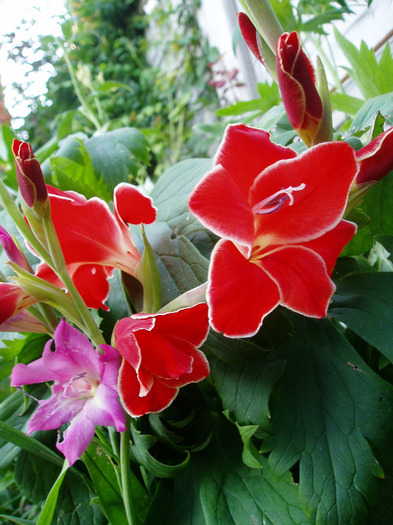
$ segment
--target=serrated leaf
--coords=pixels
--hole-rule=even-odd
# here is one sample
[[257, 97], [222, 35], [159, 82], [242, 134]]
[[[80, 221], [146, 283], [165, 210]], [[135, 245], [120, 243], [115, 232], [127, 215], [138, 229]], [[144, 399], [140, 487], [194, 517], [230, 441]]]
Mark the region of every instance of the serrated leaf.
[[272, 420], [273, 435], [264, 442], [264, 450], [270, 450], [269, 463], [275, 475], [279, 477], [300, 460], [300, 497], [305, 511], [314, 517], [316, 523], [336, 525], [361, 522], [365, 512], [364, 498], [372, 500], [377, 486], [374, 477], [384, 475], [373, 454], [368, 440], [379, 446], [385, 444], [392, 429], [393, 399], [393, 388], [374, 373], [329, 321], [305, 320], [298, 318], [298, 324], [291, 343], [276, 352], [277, 356], [287, 361], [281, 380]]
[[369, 343], [374, 346], [393, 363], [393, 303], [392, 299], [393, 281], [393, 273], [385, 272], [375, 272], [350, 275], [339, 281], [337, 287], [329, 313], [359, 335]]
[[214, 426], [214, 435], [208, 447], [202, 451], [192, 456], [189, 466], [185, 472], [173, 480], [162, 480], [151, 505], [144, 525], [180, 525], [247, 525], [255, 523], [270, 525], [304, 525], [310, 522], [301, 508], [298, 496], [298, 487], [288, 474], [278, 481], [273, 479], [268, 467], [261, 469], [250, 468], [243, 464], [241, 457], [242, 453], [242, 443], [235, 426], [227, 422], [223, 417], [218, 417]]

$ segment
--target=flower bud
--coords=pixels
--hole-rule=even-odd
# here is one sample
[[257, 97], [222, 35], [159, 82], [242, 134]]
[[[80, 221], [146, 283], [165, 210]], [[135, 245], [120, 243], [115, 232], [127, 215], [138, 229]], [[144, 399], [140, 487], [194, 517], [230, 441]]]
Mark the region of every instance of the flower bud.
[[14, 139], [12, 148], [15, 159], [16, 172], [19, 189], [23, 199], [28, 207], [41, 214], [48, 202], [48, 195], [45, 182], [39, 162], [35, 157], [31, 145], [28, 143]]
[[323, 109], [321, 100], [315, 85], [315, 74], [312, 66], [302, 49], [297, 33], [283, 33], [277, 43], [277, 53], [276, 57], [279, 88], [288, 117], [293, 127], [308, 147], [312, 145], [319, 128], [322, 118]]
[[12, 238], [4, 228], [0, 225], [0, 242], [10, 262], [18, 265], [28, 271], [32, 270], [31, 269], [24, 255], [18, 247]]
[[360, 165], [359, 171], [355, 181], [358, 185], [363, 183], [376, 182], [380, 180], [393, 170], [393, 126], [379, 135], [367, 145], [356, 152], [356, 158]]

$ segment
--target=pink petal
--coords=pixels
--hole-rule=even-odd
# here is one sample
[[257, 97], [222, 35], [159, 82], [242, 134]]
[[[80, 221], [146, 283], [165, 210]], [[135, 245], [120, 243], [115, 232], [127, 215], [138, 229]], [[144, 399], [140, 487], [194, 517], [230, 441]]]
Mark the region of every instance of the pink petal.
[[114, 206], [115, 212], [125, 223], [138, 225], [142, 223], [147, 224], [153, 223], [156, 218], [156, 208], [153, 206], [152, 199], [143, 195], [135, 186], [125, 183], [121, 183], [114, 189]]
[[203, 225], [218, 235], [240, 244], [246, 247], [246, 253], [251, 249], [254, 237], [254, 222], [253, 215], [248, 202], [247, 197], [241, 190], [233, 178], [228, 170], [219, 165], [212, 170], [200, 181], [191, 194], [188, 202], [190, 210], [200, 221]]
[[229, 337], [249, 337], [255, 334], [261, 325], [265, 316], [279, 304], [279, 294], [277, 286], [263, 270], [243, 257], [234, 244], [228, 241], [222, 240], [217, 243], [212, 253], [208, 289], [208, 297], [210, 321], [214, 329]]
[[100, 367], [97, 355], [88, 339], [81, 332], [70, 325], [63, 319], [54, 332], [55, 352], [52, 352], [50, 348], [50, 340], [45, 346], [42, 359], [47, 367], [52, 373], [54, 379], [60, 382], [67, 381], [82, 373], [87, 375], [96, 381], [100, 381]]
[[356, 152], [356, 157], [360, 164], [359, 172], [356, 178], [356, 183], [359, 184], [374, 181], [379, 181], [393, 169], [393, 157], [392, 153], [393, 149], [393, 126], [378, 136], [366, 146]]
[[47, 330], [43, 324], [28, 311], [24, 310], [14, 315], [7, 320], [0, 324], [0, 331], [7, 332], [16, 332], [43, 333], [47, 333]]
[[295, 159], [278, 162], [264, 171], [256, 180], [251, 190], [251, 204], [255, 206], [284, 189], [295, 188], [292, 194], [294, 202], [289, 206], [289, 200], [285, 202], [280, 209], [270, 214], [258, 215], [256, 219], [257, 239], [254, 243], [263, 247], [278, 244], [306, 242], [322, 235], [336, 226], [341, 218], [346, 206], [349, 190], [357, 171], [357, 165], [352, 148], [344, 142], [331, 142], [317, 145], [301, 154]]
[[121, 400], [127, 412], [133, 417], [139, 417], [152, 412], [158, 412], [169, 406], [178, 393], [178, 388], [169, 388], [156, 380], [148, 393], [143, 398], [139, 394], [140, 386], [134, 369], [127, 361], [123, 361], [120, 371], [119, 380], [119, 392]]
[[80, 458], [91, 442], [95, 433], [95, 424], [89, 419], [86, 407], [85, 409], [78, 413], [69, 426], [63, 435], [63, 441], [57, 443], [57, 447], [63, 454], [66, 458], [70, 466], [74, 464], [76, 460]]
[[106, 426], [115, 426], [118, 432], [126, 431], [126, 421], [124, 412], [118, 400], [118, 393], [113, 389], [103, 384], [100, 384], [97, 389], [95, 395], [86, 401], [85, 416], [87, 417], [97, 425]]
[[29, 268], [24, 257], [24, 256], [17, 246], [12, 238], [4, 228], [0, 225], [0, 242], [10, 262], [17, 264], [29, 272]]
[[351, 239], [355, 234], [357, 228], [355, 224], [341, 219], [337, 226], [322, 236], [306, 243], [302, 243], [303, 246], [319, 254], [324, 260], [327, 270], [328, 275], [331, 275], [337, 259], [344, 247]]
[[55, 429], [60, 428], [60, 426], [70, 421], [78, 414], [79, 414], [87, 400], [75, 398], [74, 399], [66, 398], [60, 391], [52, 395], [50, 399], [43, 401], [39, 401], [39, 406], [28, 423], [27, 435], [34, 431]]
[[280, 292], [280, 303], [288, 308], [306, 316], [320, 318], [326, 315], [329, 302], [335, 290], [335, 286], [328, 276], [325, 264], [321, 256], [309, 249], [302, 246], [286, 246], [274, 250], [260, 260], [261, 266], [276, 283]]

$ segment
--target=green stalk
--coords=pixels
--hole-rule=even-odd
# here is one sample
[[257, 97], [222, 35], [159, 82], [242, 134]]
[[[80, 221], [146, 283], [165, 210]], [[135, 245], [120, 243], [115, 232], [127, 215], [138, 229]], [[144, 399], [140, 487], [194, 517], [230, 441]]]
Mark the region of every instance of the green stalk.
[[80, 88], [74, 69], [70, 60], [66, 49], [62, 42], [56, 38], [55, 41], [63, 51], [64, 58], [68, 71], [70, 75], [74, 90], [87, 118], [93, 123], [97, 130], [101, 128], [101, 124], [96, 118], [94, 114], [86, 100]]
[[85, 325], [88, 334], [98, 349], [100, 344], [105, 344], [105, 341], [87, 306], [75, 286], [69, 274], [68, 273], [63, 253], [54, 227], [50, 215], [50, 210], [49, 213], [44, 216], [42, 221], [51, 256], [53, 261], [51, 265], [59, 278], [65, 286], [81, 316]]
[[120, 463], [121, 475], [122, 495], [125, 508], [128, 525], [136, 525], [138, 524], [132, 499], [132, 492], [130, 471], [130, 431], [129, 426], [131, 423], [129, 418], [126, 432], [121, 432], [120, 437]]

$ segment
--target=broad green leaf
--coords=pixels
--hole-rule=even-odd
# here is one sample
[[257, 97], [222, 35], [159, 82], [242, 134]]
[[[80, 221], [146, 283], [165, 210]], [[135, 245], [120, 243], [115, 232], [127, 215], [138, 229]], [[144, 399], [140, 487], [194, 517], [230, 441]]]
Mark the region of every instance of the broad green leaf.
[[382, 353], [393, 363], [393, 299], [392, 295], [393, 287], [393, 273], [385, 272], [377, 272], [350, 275], [337, 282], [337, 288], [329, 314], [341, 321]]
[[82, 163], [66, 158], [58, 156], [52, 157], [50, 161], [52, 173], [52, 184], [64, 191], [69, 190], [75, 191], [82, 194], [88, 199], [97, 196], [107, 201], [111, 199], [112, 195], [107, 186], [103, 182], [102, 177], [97, 177], [90, 158], [84, 145], [80, 143], [80, 148], [83, 158]]
[[172, 167], [168, 170], [160, 177], [151, 194], [154, 204], [158, 208], [157, 217], [157, 221], [166, 223], [171, 229], [173, 238], [179, 235], [187, 236], [200, 250], [206, 257], [212, 248], [212, 234], [208, 232], [190, 212], [188, 208], [188, 197], [195, 186], [199, 181], [212, 167], [212, 163], [211, 159], [191, 159], [181, 162]]
[[356, 115], [363, 105], [364, 101], [358, 98], [342, 93], [333, 92], [329, 94], [333, 110], [334, 109], [352, 115]]
[[148, 149], [148, 144], [144, 135], [138, 130], [134, 128], [120, 128], [101, 135], [94, 136], [85, 141], [84, 144], [90, 156], [95, 172], [98, 177], [102, 176], [111, 193], [117, 184], [121, 182], [129, 182], [137, 176], [138, 166], [140, 162], [148, 164], [149, 160]]
[[286, 359], [286, 365], [281, 378], [272, 418], [273, 435], [266, 440], [263, 446], [264, 451], [270, 450], [269, 463], [275, 476], [280, 477], [300, 461], [300, 497], [306, 513], [313, 516], [316, 523], [336, 525], [361, 522], [365, 512], [365, 499], [372, 501], [378, 486], [375, 482], [375, 476], [382, 477], [384, 473], [375, 458], [369, 442], [377, 446], [385, 445], [392, 430], [393, 388], [373, 372], [339, 332], [326, 320], [304, 320], [298, 317], [296, 330], [293, 335], [293, 340], [275, 352], [277, 358]]
[[292, 480], [290, 474], [286, 474], [281, 480], [274, 480], [268, 467], [261, 469], [250, 468], [242, 463], [242, 444], [237, 428], [222, 417], [217, 417], [212, 439], [208, 447], [201, 452], [194, 454], [186, 471], [173, 480], [162, 480], [151, 504], [145, 525], [180, 525], [247, 525], [255, 523], [270, 525], [286, 524], [291, 525], [303, 525], [310, 522], [301, 508], [298, 496], [298, 487]]

